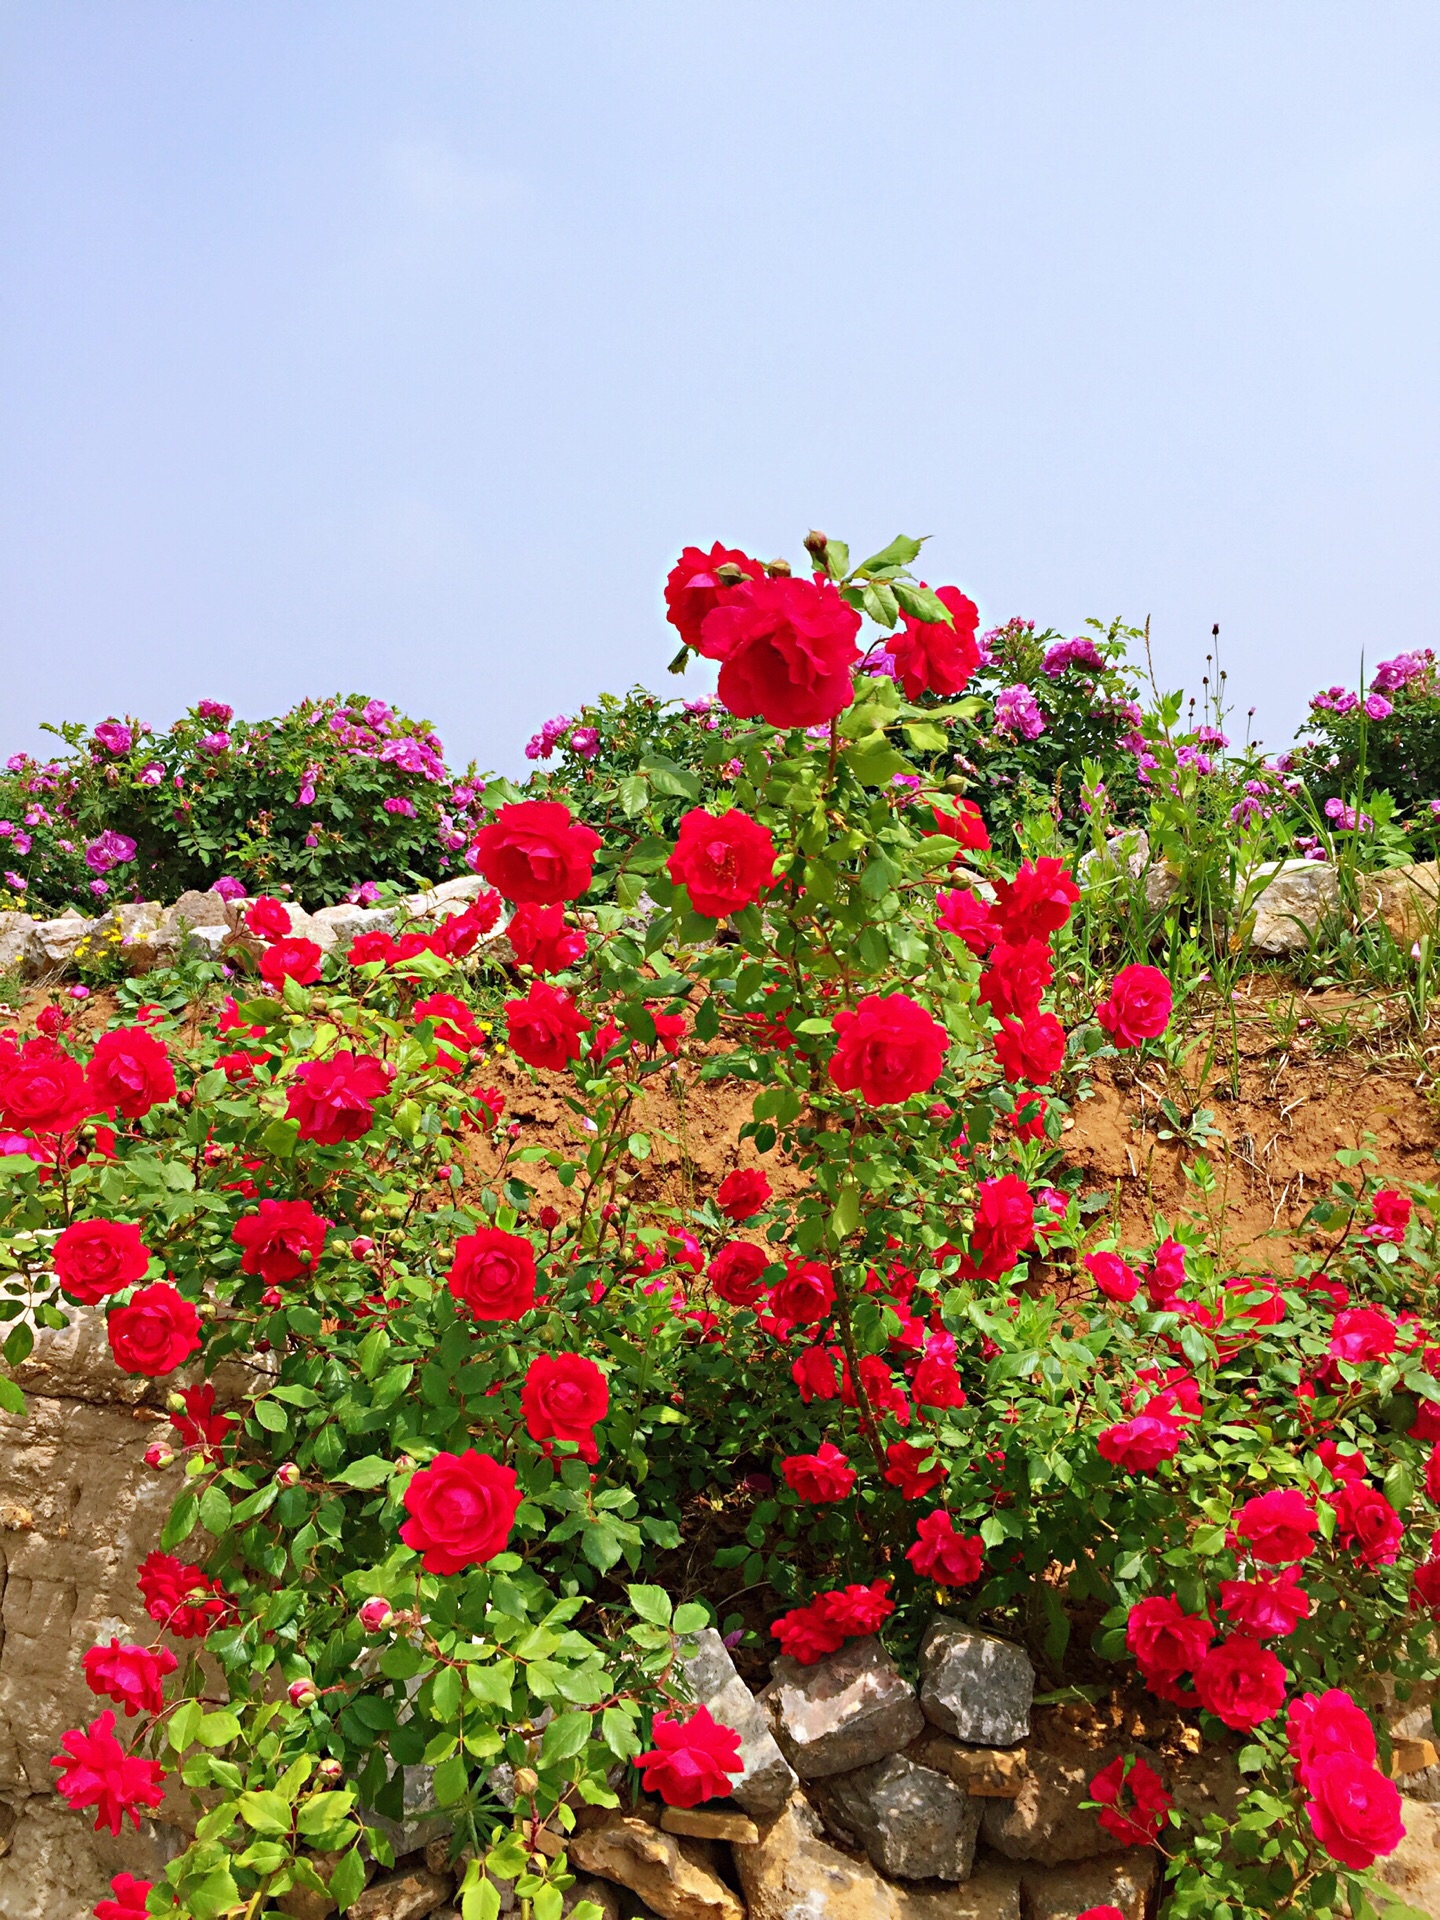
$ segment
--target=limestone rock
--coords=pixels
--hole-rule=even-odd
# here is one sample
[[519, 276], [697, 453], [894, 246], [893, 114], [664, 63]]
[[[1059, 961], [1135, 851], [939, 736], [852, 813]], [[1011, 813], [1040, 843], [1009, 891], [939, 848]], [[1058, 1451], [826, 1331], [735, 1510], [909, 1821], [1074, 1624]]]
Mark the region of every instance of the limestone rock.
[[752, 1845], [758, 1842], [759, 1830], [755, 1822], [743, 1813], [717, 1810], [701, 1807], [692, 1808], [666, 1807], [660, 1818], [660, 1826], [664, 1831], [695, 1838], [723, 1841], [735, 1845]]
[[924, 1718], [914, 1694], [877, 1638], [868, 1636], [847, 1641], [842, 1649], [807, 1667], [785, 1655], [774, 1661], [771, 1681], [760, 1697], [770, 1713], [782, 1751], [803, 1779], [811, 1779], [854, 1771], [902, 1750], [924, 1731]]
[[403, 903], [407, 912], [414, 918], [429, 917], [462, 909], [488, 889], [488, 884], [481, 875], [471, 873], [458, 876], [405, 898]]
[[896, 1889], [900, 1920], [1021, 1920], [1020, 1873], [1015, 1867], [1003, 1862], [987, 1861], [978, 1866], [970, 1879], [940, 1891], [925, 1889]]
[[1024, 1749], [964, 1745], [932, 1729], [907, 1752], [907, 1758], [945, 1774], [972, 1797], [989, 1797], [1012, 1799], [1018, 1796], [1026, 1778], [1026, 1753]]
[[763, 1711], [740, 1678], [720, 1635], [711, 1627], [699, 1634], [696, 1653], [684, 1664], [684, 1675], [697, 1702], [706, 1706], [716, 1720], [741, 1735], [742, 1773], [731, 1789], [731, 1797], [747, 1812], [764, 1818], [773, 1815], [785, 1805], [796, 1784], [796, 1776], [777, 1743]]
[[[855, 1861], [820, 1839], [817, 1818], [802, 1798], [796, 1796], [753, 1846], [737, 1849], [735, 1860], [750, 1920], [902, 1920], [902, 1896], [884, 1881], [867, 1860]], [[947, 1920], [959, 1920], [960, 1910], [946, 1907]], [[941, 1920], [926, 1913], [916, 1920]]]
[[1380, 871], [1360, 877], [1359, 890], [1362, 910], [1366, 918], [1381, 920], [1398, 943], [1408, 948], [1427, 934], [1434, 938], [1440, 931], [1440, 864], [1430, 861]]
[[24, 958], [27, 965], [36, 971], [47, 972], [65, 967], [72, 962], [76, 946], [99, 922], [83, 917], [72, 909], [58, 918], [36, 922], [32, 925], [27, 941]]
[[1394, 1853], [1377, 1861], [1374, 1870], [1377, 1876], [1402, 1899], [1423, 1914], [1434, 1915], [1440, 1912], [1440, 1807], [1420, 1803], [1406, 1796], [1402, 1804], [1402, 1819], [1407, 1833]]
[[[1094, 1774], [1119, 1754], [1137, 1752], [1133, 1745], [1095, 1743], [1065, 1724], [1058, 1715], [1048, 1714], [1037, 1723], [1036, 1734], [1027, 1748], [1027, 1776], [1016, 1799], [984, 1801], [982, 1828], [986, 1843], [1008, 1858], [1051, 1866], [1094, 1858], [1113, 1850], [1113, 1840], [1100, 1828], [1096, 1814], [1083, 1808]], [[1141, 1756], [1158, 1771], [1163, 1771], [1158, 1757], [1141, 1748]]]
[[828, 1778], [814, 1790], [824, 1820], [839, 1839], [861, 1845], [876, 1868], [890, 1878], [962, 1881], [971, 1874], [981, 1811], [949, 1778], [896, 1753], [879, 1762], [854, 1772]]
[[1021, 1647], [941, 1614], [926, 1629], [920, 1653], [920, 1701], [926, 1718], [955, 1739], [986, 1746], [1008, 1746], [1024, 1740], [1029, 1730], [1035, 1671]]
[[163, 962], [164, 952], [161, 932], [165, 910], [159, 901], [121, 903], [99, 922], [100, 932], [112, 927], [118, 929], [127, 972], [132, 975], [144, 974]]
[[233, 921], [224, 898], [213, 890], [203, 891], [192, 889], [183, 893], [171, 906], [165, 916], [166, 929], [178, 929], [182, 923], [188, 928], [213, 927], [231, 928]]
[[1337, 876], [1332, 863], [1292, 859], [1277, 863], [1265, 863], [1237, 883], [1236, 902], [1248, 918], [1253, 914], [1250, 942], [1257, 951], [1274, 955], [1308, 949], [1323, 919], [1337, 911], [1339, 902]]
[[0, 1915], [6, 1920], [91, 1920], [95, 1903], [110, 1896], [110, 1879], [122, 1870], [150, 1879], [161, 1879], [166, 1862], [184, 1848], [185, 1836], [145, 1820], [137, 1833], [127, 1823], [120, 1836], [92, 1832], [93, 1821], [72, 1813], [49, 1791], [28, 1795], [23, 1791], [1, 1803], [14, 1823], [0, 1862]]
[[1020, 1876], [1025, 1920], [1073, 1920], [1095, 1906], [1118, 1907], [1123, 1920], [1145, 1920], [1150, 1894], [1158, 1876], [1157, 1856], [1147, 1849], [1132, 1849], [1083, 1863], [1047, 1868], [1023, 1867]]
[[744, 1907], [704, 1859], [701, 1843], [683, 1840], [633, 1816], [621, 1815], [598, 1827], [571, 1837], [567, 1853], [572, 1865], [614, 1881], [636, 1893], [665, 1920], [745, 1920]]
[[375, 1882], [359, 1895], [347, 1910], [349, 1920], [426, 1920], [448, 1897], [455, 1885], [450, 1875], [437, 1875], [422, 1867]]
[[393, 908], [365, 908], [348, 902], [319, 909], [309, 919], [313, 931], [307, 935], [328, 951], [333, 948], [345, 955], [355, 937], [364, 932], [392, 929], [397, 916]]
[[10, 910], [0, 913], [0, 972], [7, 972], [20, 966], [26, 958], [30, 936], [37, 923], [31, 915], [22, 911]]

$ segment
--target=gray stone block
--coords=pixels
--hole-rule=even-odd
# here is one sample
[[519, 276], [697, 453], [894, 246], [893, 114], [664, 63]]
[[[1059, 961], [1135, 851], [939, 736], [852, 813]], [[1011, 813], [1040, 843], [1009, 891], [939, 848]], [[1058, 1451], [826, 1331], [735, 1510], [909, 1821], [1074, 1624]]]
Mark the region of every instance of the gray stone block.
[[808, 1667], [785, 1655], [774, 1661], [772, 1681], [759, 1698], [770, 1713], [781, 1749], [804, 1780], [851, 1772], [880, 1760], [910, 1744], [924, 1730], [924, 1718], [914, 1694], [877, 1638], [869, 1636], [848, 1641], [843, 1648]]
[[875, 1868], [889, 1877], [909, 1880], [940, 1879], [957, 1882], [967, 1879], [972, 1871], [982, 1809], [942, 1774], [916, 1764], [899, 1753], [850, 1774], [829, 1777], [811, 1789], [824, 1819], [837, 1839], [862, 1846]]
[[698, 1637], [697, 1652], [684, 1663], [683, 1672], [694, 1699], [707, 1707], [714, 1719], [740, 1735], [743, 1770], [730, 1795], [747, 1812], [765, 1818], [780, 1812], [796, 1785], [796, 1775], [779, 1747], [764, 1712], [739, 1676], [718, 1632], [706, 1628]]
[[1029, 1732], [1035, 1672], [1022, 1647], [942, 1614], [931, 1621], [922, 1643], [920, 1701], [925, 1717], [954, 1738], [978, 1745], [1009, 1746], [1024, 1740]]

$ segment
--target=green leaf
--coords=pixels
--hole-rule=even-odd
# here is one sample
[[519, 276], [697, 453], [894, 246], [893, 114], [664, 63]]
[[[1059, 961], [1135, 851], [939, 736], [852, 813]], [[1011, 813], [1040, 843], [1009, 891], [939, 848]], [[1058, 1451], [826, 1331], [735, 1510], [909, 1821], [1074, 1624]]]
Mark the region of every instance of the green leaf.
[[710, 1610], [701, 1603], [693, 1602], [684, 1604], [676, 1610], [673, 1621], [673, 1630], [678, 1634], [691, 1634], [700, 1632], [710, 1623]]
[[196, 1736], [200, 1744], [212, 1748], [229, 1744], [241, 1736], [241, 1724], [236, 1714], [228, 1709], [220, 1709], [202, 1715], [199, 1721]]
[[949, 741], [942, 728], [927, 722], [905, 724], [902, 729], [910, 747], [918, 752], [939, 752], [945, 750]]
[[299, 1121], [277, 1118], [266, 1127], [260, 1137], [260, 1144], [263, 1150], [275, 1158], [285, 1160], [292, 1158], [295, 1152], [299, 1129]]
[[700, 782], [696, 776], [672, 760], [660, 755], [646, 754], [640, 764], [642, 772], [649, 776], [650, 782], [656, 792], [697, 802], [701, 794]]
[[259, 1833], [273, 1835], [289, 1835], [292, 1823], [292, 1808], [281, 1795], [270, 1791], [250, 1791], [241, 1794], [238, 1802], [240, 1813], [246, 1824]]
[[670, 1597], [664, 1588], [654, 1585], [636, 1584], [628, 1587], [627, 1592], [632, 1608], [642, 1619], [657, 1625], [668, 1627], [671, 1621], [672, 1607]]
[[199, 1503], [195, 1493], [187, 1489], [177, 1499], [160, 1535], [160, 1543], [162, 1550], [169, 1551], [187, 1539], [194, 1528], [198, 1517]]
[[5, 1340], [3, 1350], [5, 1361], [12, 1366], [21, 1365], [28, 1358], [34, 1347], [34, 1331], [26, 1322], [20, 1321], [11, 1331]]
[[351, 1812], [356, 1796], [352, 1790], [323, 1791], [312, 1795], [299, 1808], [297, 1822], [298, 1831], [307, 1837], [313, 1837], [333, 1829]]
[[917, 558], [922, 550], [923, 540], [901, 535], [896, 537], [885, 547], [860, 564], [856, 571], [860, 573], [872, 573], [881, 569], [907, 566]]
[[583, 1750], [590, 1736], [591, 1716], [583, 1712], [569, 1712], [557, 1716], [548, 1723], [542, 1738], [538, 1763], [541, 1768], [555, 1765], [572, 1758]]
[[22, 1418], [26, 1416], [26, 1404], [22, 1391], [7, 1377], [0, 1375], [0, 1410]]
[[199, 1701], [191, 1699], [183, 1702], [171, 1716], [166, 1732], [170, 1746], [176, 1752], [182, 1752], [193, 1743], [204, 1711]]
[[438, 1805], [445, 1806], [453, 1804], [465, 1794], [469, 1782], [464, 1756], [458, 1753], [436, 1766], [433, 1776], [433, 1788]]
[[265, 1397], [252, 1403], [252, 1411], [259, 1424], [269, 1432], [281, 1432], [286, 1430], [288, 1425], [287, 1417], [282, 1407]]
[[1415, 1498], [1415, 1488], [1412, 1474], [1406, 1462], [1398, 1460], [1393, 1463], [1384, 1476], [1383, 1491], [1387, 1499], [1397, 1512], [1404, 1513]]
[[461, 1895], [461, 1908], [462, 1920], [498, 1920], [501, 1906], [500, 1892], [494, 1881], [487, 1877], [481, 1879], [477, 1885], [465, 1888]]
[[830, 1229], [836, 1240], [843, 1240], [853, 1233], [860, 1222], [860, 1197], [858, 1188], [853, 1184], [846, 1184], [841, 1190], [830, 1216]]
[[938, 623], [953, 627], [953, 617], [950, 611], [931, 589], [896, 580], [893, 588], [896, 598], [904, 612], [916, 619], [926, 623]]
[[220, 1536], [229, 1529], [231, 1517], [231, 1507], [228, 1498], [218, 1485], [212, 1484], [206, 1487], [199, 1500], [199, 1517], [201, 1525], [214, 1536]]
[[861, 598], [864, 611], [875, 623], [889, 629], [894, 627], [898, 618], [898, 608], [895, 595], [888, 585], [866, 583], [861, 590]]
[[184, 1883], [184, 1899], [190, 1914], [197, 1920], [219, 1920], [219, 1916], [227, 1914], [239, 1905], [240, 1897], [237, 1887], [228, 1867], [221, 1865], [211, 1869], [198, 1879], [187, 1879]]
[[361, 1490], [371, 1490], [389, 1478], [393, 1464], [380, 1456], [366, 1456], [350, 1464], [331, 1477], [333, 1483]]
[[288, 975], [283, 981], [282, 994], [285, 1004], [291, 1011], [304, 1014], [309, 1008], [309, 997], [305, 988]]
[[329, 1882], [329, 1894], [341, 1912], [346, 1911], [366, 1885], [366, 1863], [359, 1847], [355, 1847], [344, 1855], [333, 1870]]
[[455, 1667], [445, 1667], [435, 1674], [432, 1686], [432, 1698], [433, 1712], [436, 1719], [447, 1722], [455, 1719], [458, 1714], [461, 1695], [461, 1675]]
[[847, 748], [842, 755], [842, 759], [862, 785], [878, 787], [889, 783], [897, 773], [913, 773], [913, 768], [903, 755], [888, 745], [883, 739], [878, 745], [865, 744]]

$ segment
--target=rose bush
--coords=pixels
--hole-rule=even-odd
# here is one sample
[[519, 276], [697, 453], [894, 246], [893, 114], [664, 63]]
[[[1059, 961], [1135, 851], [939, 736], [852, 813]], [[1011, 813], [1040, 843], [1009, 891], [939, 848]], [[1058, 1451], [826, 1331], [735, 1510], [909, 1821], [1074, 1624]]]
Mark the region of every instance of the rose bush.
[[[489, 904], [435, 932], [362, 937], [308, 980], [266, 962], [198, 1020], [149, 1009], [92, 1045], [57, 1015], [38, 1039], [0, 1038], [0, 1115], [24, 1147], [3, 1161], [6, 1357], [15, 1366], [71, 1310], [105, 1315], [115, 1358], [167, 1394], [174, 1438], [152, 1456], [178, 1490], [159, 1550], [138, 1570], [134, 1617], [86, 1662], [102, 1711], [57, 1757], [62, 1794], [112, 1827], [172, 1790], [201, 1800], [195, 1841], [145, 1897], [153, 1913], [263, 1915], [294, 1886], [351, 1905], [401, 1803], [403, 1767], [427, 1765], [452, 1828], [465, 1920], [496, 1920], [500, 1878], [559, 1920], [577, 1804], [614, 1804], [617, 1764], [678, 1806], [714, 1797], [734, 1778], [735, 1739], [688, 1699], [678, 1657], [709, 1621], [806, 1660], [873, 1630], [908, 1664], [936, 1601], [1027, 1643], [1049, 1685], [1114, 1685], [1139, 1717], [1234, 1747], [1248, 1788], [1236, 1817], [1185, 1814], [1145, 1759], [1124, 1755], [1091, 1783], [1098, 1820], [1117, 1843], [1165, 1845], [1171, 1914], [1331, 1912], [1398, 1836], [1374, 1722], [1353, 1700], [1431, 1680], [1439, 1414], [1429, 1193], [1408, 1211], [1351, 1178], [1315, 1217], [1333, 1244], [1272, 1279], [1223, 1269], [1188, 1220], [1146, 1247], [1092, 1246], [1059, 1146], [1071, 1036], [1048, 1002], [1079, 889], [1061, 859], [1000, 860], [905, 753], [940, 723], [887, 676], [848, 676], [862, 614], [886, 637], [961, 619], [963, 595], [914, 583], [904, 540], [852, 571], [838, 543], [811, 538], [823, 579], [773, 594], [732, 550], [689, 555], [669, 601], [682, 639], [743, 664], [738, 708], [830, 710], [824, 722], [697, 732], [693, 806], [723, 756], [740, 766], [689, 834], [645, 793], [596, 837], [565, 802], [487, 790], [473, 860], [516, 909], [550, 915], [503, 966], [475, 948]], [[682, 1207], [648, 1202], [641, 1096], [680, 1069], [749, 1098], [730, 1170]], [[505, 1127], [473, 1000], [503, 1008], [505, 1042], [576, 1123], [571, 1147]], [[712, 1566], [764, 1601], [762, 1622], [648, 1576], [716, 1506], [740, 1519]], [[1166, 1006], [1155, 981], [1114, 982], [1114, 1037], [1158, 1044]], [[914, 672], [954, 681], [964, 633], [897, 649]], [[1045, 1278], [1068, 1264], [1076, 1281], [1062, 1307]], [[954, 885], [957, 853], [990, 884]], [[514, 1769], [514, 1810], [497, 1793], [499, 1764]]]

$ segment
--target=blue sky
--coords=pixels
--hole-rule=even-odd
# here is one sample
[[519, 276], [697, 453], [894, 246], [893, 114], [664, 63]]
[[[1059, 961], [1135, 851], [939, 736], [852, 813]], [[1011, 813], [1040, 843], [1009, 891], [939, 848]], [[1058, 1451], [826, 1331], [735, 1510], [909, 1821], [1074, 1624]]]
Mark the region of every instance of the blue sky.
[[257, 715], [332, 689], [371, 691], [436, 720], [453, 757], [509, 767], [541, 719], [638, 678], [665, 685], [659, 584], [679, 545], [713, 538], [795, 558], [811, 524], [869, 550], [900, 530], [932, 534], [927, 577], [962, 584], [992, 621], [1019, 613], [1073, 632], [1088, 614], [1151, 617], [1162, 679], [1194, 682], [1216, 620], [1235, 699], [1279, 746], [1313, 688], [1436, 635], [1440, 363], [1440, 11], [1433, 4], [1009, 0], [546, 4], [257, 0], [0, 0], [0, 750], [36, 743], [39, 721], [129, 711], [160, 725], [205, 694]]

